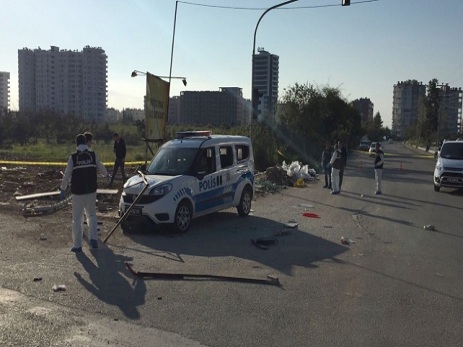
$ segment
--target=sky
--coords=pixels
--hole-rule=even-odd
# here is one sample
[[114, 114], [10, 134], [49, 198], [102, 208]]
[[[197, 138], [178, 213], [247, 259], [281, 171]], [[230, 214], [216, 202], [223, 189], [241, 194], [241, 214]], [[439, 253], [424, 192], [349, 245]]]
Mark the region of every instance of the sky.
[[[188, 83], [186, 88], [179, 79], [172, 79], [171, 96], [179, 95], [183, 91], [217, 91], [222, 87], [241, 87], [245, 98], [251, 99], [251, 79], [254, 33], [259, 19], [266, 9], [286, 1], [280, 0], [78, 0], [2, 0], [2, 18], [0, 22], [0, 71], [10, 72], [10, 109], [18, 110], [18, 49], [24, 48], [49, 50], [50, 46], [81, 51], [86, 45], [103, 48], [108, 56], [108, 106], [121, 110], [125, 108], [143, 108], [145, 77], [130, 78], [132, 70], [146, 71], [159, 76], [168, 76], [172, 66], [172, 77], [186, 77]], [[392, 123], [392, 95], [394, 83], [411, 79], [427, 84], [433, 78], [452, 87], [463, 88], [463, 0], [351, 0], [351, 6], [341, 6], [341, 0], [300, 0], [266, 13], [257, 27], [255, 53], [259, 46], [271, 53], [279, 56], [279, 97], [296, 84], [337, 87], [347, 102], [360, 98], [368, 98], [374, 103], [374, 113], [379, 112], [385, 125], [390, 127]]]

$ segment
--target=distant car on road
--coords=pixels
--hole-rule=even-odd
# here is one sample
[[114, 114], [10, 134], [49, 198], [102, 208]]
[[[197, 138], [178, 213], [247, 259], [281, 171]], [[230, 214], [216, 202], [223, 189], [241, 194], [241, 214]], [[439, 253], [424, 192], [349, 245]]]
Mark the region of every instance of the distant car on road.
[[359, 150], [364, 151], [368, 151], [370, 147], [371, 142], [369, 141], [361, 141], [359, 146]]
[[369, 150], [369, 156], [375, 156], [376, 154], [376, 142], [372, 142], [370, 146], [368, 152]]

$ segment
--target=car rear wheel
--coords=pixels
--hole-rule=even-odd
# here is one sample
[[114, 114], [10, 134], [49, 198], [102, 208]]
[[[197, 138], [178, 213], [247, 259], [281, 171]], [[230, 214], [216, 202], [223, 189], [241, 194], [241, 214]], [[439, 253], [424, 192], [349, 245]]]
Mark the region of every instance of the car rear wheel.
[[239, 204], [237, 207], [238, 214], [243, 217], [246, 216], [250, 213], [252, 200], [252, 191], [249, 187], [245, 187], [243, 190], [240, 200]]
[[187, 231], [190, 225], [192, 218], [192, 209], [191, 204], [187, 201], [184, 200], [178, 205], [176, 210], [175, 215], [173, 226], [175, 231], [178, 232], [183, 233]]

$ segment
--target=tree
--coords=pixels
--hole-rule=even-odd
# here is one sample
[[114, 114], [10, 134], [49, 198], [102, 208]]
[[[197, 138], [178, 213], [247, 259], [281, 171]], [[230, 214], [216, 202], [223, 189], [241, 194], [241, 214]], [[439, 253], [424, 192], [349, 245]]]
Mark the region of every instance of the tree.
[[440, 95], [438, 87], [438, 80], [434, 78], [429, 83], [427, 89], [427, 94], [425, 99], [426, 113], [426, 118], [424, 132], [424, 136], [428, 144], [431, 140], [432, 134], [438, 130], [439, 123], [440, 101]]
[[289, 149], [301, 159], [313, 166], [318, 165], [321, 150], [327, 140], [333, 142], [340, 139], [347, 143], [353, 145], [357, 141], [361, 134], [360, 116], [355, 108], [343, 99], [338, 89], [327, 86], [321, 88], [306, 84], [301, 85], [297, 83], [292, 87], [286, 90], [281, 100], [281, 111], [277, 124], [279, 145], [289, 145]]

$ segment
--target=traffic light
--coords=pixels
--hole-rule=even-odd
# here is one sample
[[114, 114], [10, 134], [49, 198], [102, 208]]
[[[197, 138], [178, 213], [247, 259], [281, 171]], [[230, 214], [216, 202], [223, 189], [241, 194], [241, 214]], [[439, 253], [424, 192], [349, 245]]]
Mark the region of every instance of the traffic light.
[[256, 120], [261, 112], [261, 110], [259, 110], [259, 105], [261, 105], [261, 98], [263, 95], [263, 94], [259, 92], [258, 88], [253, 88], [252, 100], [253, 118], [254, 119]]
[[342, 6], [350, 6], [350, 0], [342, 0]]

